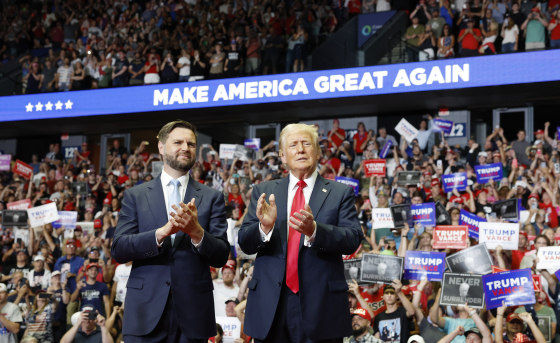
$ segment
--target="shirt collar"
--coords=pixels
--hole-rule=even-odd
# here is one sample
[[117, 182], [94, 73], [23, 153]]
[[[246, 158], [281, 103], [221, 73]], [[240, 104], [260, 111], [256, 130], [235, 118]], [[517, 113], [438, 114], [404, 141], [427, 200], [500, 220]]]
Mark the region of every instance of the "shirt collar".
[[[308, 178], [304, 179], [305, 184], [306, 182], [306, 187], [312, 189], [316, 181], [317, 177], [318, 174], [316, 170], [311, 174], [312, 175]], [[299, 179], [296, 177], [290, 172], [289, 177], [289, 190], [290, 190], [294, 189], [297, 185]]]
[[[162, 170], [161, 174], [161, 178], [162, 186], [165, 188], [173, 178], [167, 173], [163, 170]], [[181, 185], [181, 187], [186, 187], [187, 183], [188, 185], [189, 177], [189, 173], [186, 173], [186, 174], [178, 178], [179, 181]]]

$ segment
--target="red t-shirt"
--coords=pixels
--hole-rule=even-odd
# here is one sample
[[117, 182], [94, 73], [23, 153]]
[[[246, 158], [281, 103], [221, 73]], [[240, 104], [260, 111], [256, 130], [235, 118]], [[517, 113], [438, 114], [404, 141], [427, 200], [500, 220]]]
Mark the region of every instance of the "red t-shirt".
[[238, 207], [242, 213], [243, 209], [244, 211], [244, 203], [241, 195], [239, 194], [235, 195], [230, 193], [228, 195], [228, 204], [230, 204], [234, 203], [236, 207]]
[[379, 289], [376, 293], [372, 294], [368, 293], [367, 291], [361, 292], [361, 294], [365, 301], [370, 305], [374, 312], [375, 317], [386, 310], [386, 306], [382, 297], [383, 295], [383, 287], [379, 287]]
[[546, 209], [547, 223], [549, 227], [554, 228], [558, 227], [558, 216], [557, 212], [552, 203], [547, 204], [543, 203], [539, 203], [539, 208], [542, 209]]
[[[553, 40], [559, 40], [560, 38], [560, 23], [551, 31], [550, 35], [550, 39]], [[550, 23], [553, 24], [557, 22], [556, 18], [553, 18]], [[560, 1], [556, 1], [559, 3], [560, 3]], [[550, 5], [550, 2], [549, 3]]]
[[[343, 138], [341, 138], [337, 135], [333, 133], [331, 137], [332, 144], [329, 145], [332, 146], [333, 144], [337, 147], [339, 147], [343, 141], [345, 136], [345, 132], [343, 129], [339, 128], [336, 132], [340, 134]], [[330, 135], [332, 131], [332, 130], [328, 132], [328, 135]]]
[[367, 132], [362, 133], [364, 134], [356, 133], [353, 137], [354, 142], [356, 142], [356, 146], [355, 153], [361, 154], [362, 152], [363, 154], [363, 150], [361, 147], [366, 140], [367, 140], [368, 136]]
[[[473, 34], [469, 33], [463, 37], [462, 43], [461, 41], [462, 47], [463, 49], [476, 50], [478, 49], [479, 45], [479, 41], [476, 40]], [[481, 32], [478, 28], [473, 28], [473, 33], [480, 37], [482, 36]], [[462, 29], [458, 37], [462, 36], [466, 29]]]

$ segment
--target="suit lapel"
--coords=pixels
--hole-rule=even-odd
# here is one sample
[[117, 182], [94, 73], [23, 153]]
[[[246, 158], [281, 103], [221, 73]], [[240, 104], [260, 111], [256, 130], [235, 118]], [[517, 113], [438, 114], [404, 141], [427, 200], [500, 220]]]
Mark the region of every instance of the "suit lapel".
[[[277, 181], [277, 183], [273, 191], [275, 195], [275, 199], [277, 207], [277, 212], [276, 229], [277, 229], [281, 239], [284, 255], [286, 255], [287, 243], [287, 202], [289, 181], [289, 177], [285, 177]], [[268, 200], [269, 194], [267, 194], [267, 202]]]
[[[202, 197], [201, 189], [199, 184], [195, 181], [190, 176], [187, 187], [183, 201], [185, 204], [191, 201], [193, 197], [195, 200], [195, 206], [198, 208], [200, 204]], [[173, 246], [173, 249], [176, 249], [181, 244], [183, 240], [187, 235], [180, 230], [176, 235]]]
[[[329, 186], [330, 181], [318, 175], [310, 198], [309, 205], [312, 211], [315, 220], [317, 219], [319, 212], [330, 191], [330, 184]], [[300, 242], [300, 252], [304, 242], [304, 237], [302, 234], [302, 238]]]
[[145, 194], [149, 207], [152, 217], [156, 219], [156, 224], [160, 227], [164, 225], [168, 220], [168, 215], [167, 210], [165, 206], [165, 200], [163, 190], [161, 183], [161, 178], [158, 176], [155, 180], [148, 185], [148, 190]]

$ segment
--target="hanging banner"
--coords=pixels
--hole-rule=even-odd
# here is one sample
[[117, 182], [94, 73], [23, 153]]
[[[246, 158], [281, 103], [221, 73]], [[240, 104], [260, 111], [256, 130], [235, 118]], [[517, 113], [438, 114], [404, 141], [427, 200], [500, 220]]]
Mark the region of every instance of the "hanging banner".
[[430, 281], [441, 281], [442, 279], [445, 268], [445, 253], [441, 252], [416, 251], [408, 250], [406, 252], [404, 266], [404, 279], [411, 280], [421, 280], [425, 278]]
[[507, 306], [515, 306], [536, 303], [531, 271], [530, 269], [520, 269], [485, 275], [482, 277], [486, 301], [486, 309], [493, 309], [502, 306], [502, 301]]
[[462, 249], [467, 248], [468, 244], [468, 230], [467, 226], [436, 226], [433, 232], [433, 248], [438, 249]]

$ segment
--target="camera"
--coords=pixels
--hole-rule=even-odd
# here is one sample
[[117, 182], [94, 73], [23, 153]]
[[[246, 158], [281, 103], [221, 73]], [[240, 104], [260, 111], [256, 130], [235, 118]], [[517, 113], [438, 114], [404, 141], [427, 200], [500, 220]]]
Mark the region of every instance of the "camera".
[[48, 293], [39, 293], [39, 298], [42, 299], [50, 299], [52, 296], [52, 294]]
[[87, 316], [88, 320], [95, 320], [97, 317], [97, 313], [95, 311], [91, 311], [87, 313]]

